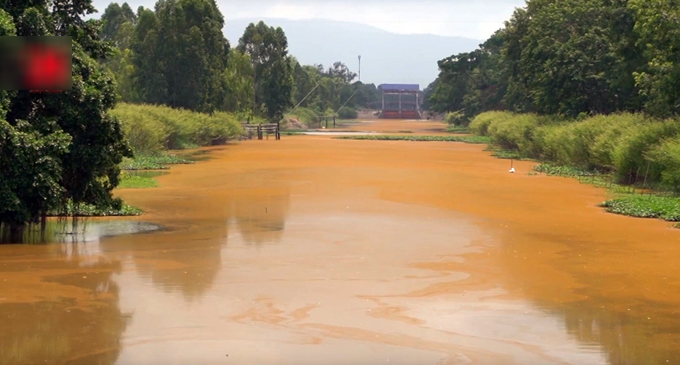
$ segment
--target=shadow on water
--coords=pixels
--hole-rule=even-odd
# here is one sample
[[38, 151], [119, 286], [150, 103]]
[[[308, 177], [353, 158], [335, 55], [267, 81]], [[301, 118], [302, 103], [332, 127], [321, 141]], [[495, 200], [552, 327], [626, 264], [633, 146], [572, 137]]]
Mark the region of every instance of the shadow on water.
[[285, 228], [285, 221], [289, 210], [290, 202], [290, 191], [286, 188], [279, 189], [267, 189], [266, 191], [256, 190], [245, 190], [236, 195], [231, 202], [231, 224], [235, 226], [246, 244], [256, 246], [280, 241], [283, 235]]
[[[179, 229], [170, 234], [148, 235], [136, 235], [125, 238], [125, 245], [129, 245], [134, 256], [135, 264], [140, 275], [150, 279], [155, 286], [168, 293], [180, 292], [186, 300], [191, 302], [202, 297], [212, 286], [223, 265], [223, 249], [230, 243], [237, 245], [241, 243], [254, 246], [278, 242], [282, 237], [290, 202], [289, 188], [263, 187], [235, 189], [227, 195], [204, 196], [200, 195], [194, 198], [203, 200], [201, 209], [195, 211], [195, 200], [179, 201], [172, 208], [193, 212], [182, 222], [185, 228]], [[265, 179], [252, 185], [269, 184]], [[236, 236], [229, 237], [233, 232], [239, 232]], [[198, 194], [211, 194], [208, 190]]]
[[[597, 247], [593, 242], [586, 245], [569, 244], [567, 250], [560, 249], [553, 260], [546, 260], [546, 257], [553, 257], [551, 252], [560, 239], [553, 240], [543, 236], [540, 242], [533, 240], [505, 242], [502, 264], [508, 275], [510, 289], [517, 290], [536, 307], [561, 319], [568, 334], [579, 341], [584, 348], [599, 349], [611, 365], [636, 365], [680, 363], [680, 311], [674, 301], [670, 283], [666, 288], [669, 292], [666, 297], [655, 297], [653, 284], [633, 274], [616, 274], [616, 268], [594, 261], [602, 255], [592, 255], [590, 245]], [[598, 268], [596, 272], [584, 271], [586, 267]]]
[[[118, 359], [122, 345], [120, 339], [132, 316], [122, 313], [119, 307], [119, 286], [111, 276], [121, 272], [121, 261], [106, 259], [93, 260], [77, 253], [71, 253], [72, 260], [48, 261], [41, 260], [27, 261], [24, 257], [16, 261], [4, 259], [0, 275], [5, 277], [0, 296], [0, 363], [13, 364], [57, 364], [61, 363], [78, 364], [113, 364]], [[39, 272], [25, 269], [31, 267], [40, 268], [44, 269]], [[60, 293], [58, 297], [49, 297], [56, 292]]]

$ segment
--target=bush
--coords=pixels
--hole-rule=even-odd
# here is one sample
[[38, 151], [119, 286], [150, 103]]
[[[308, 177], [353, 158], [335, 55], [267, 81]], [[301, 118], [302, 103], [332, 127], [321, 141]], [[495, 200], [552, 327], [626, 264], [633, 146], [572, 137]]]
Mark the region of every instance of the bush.
[[358, 112], [355, 110], [349, 107], [343, 106], [343, 107], [339, 109], [338, 114], [339, 118], [344, 119], [357, 119], [358, 117]]
[[444, 119], [447, 124], [457, 126], [467, 126], [470, 122], [466, 115], [462, 112], [458, 111], [456, 112], [450, 112], [446, 114], [445, 119]]
[[530, 114], [517, 114], [495, 120], [490, 123], [488, 127], [488, 134], [494, 143], [506, 149], [517, 150], [523, 155], [529, 156], [533, 150], [533, 137], [535, 129], [538, 127], [538, 117]]
[[481, 114], [474, 118], [470, 124], [470, 129], [472, 132], [481, 136], [485, 136], [488, 135], [488, 128], [492, 122], [499, 122], [505, 119], [513, 116], [513, 113], [507, 112], [486, 112]]
[[559, 164], [590, 170], [609, 170], [615, 173], [617, 181], [622, 183], [639, 182], [646, 176], [648, 184], [660, 183], [675, 190], [680, 190], [680, 120], [652, 120], [640, 114], [629, 113], [588, 117], [580, 121], [566, 121], [559, 118], [503, 112], [486, 112], [476, 117], [470, 125], [470, 130], [476, 134], [490, 137], [494, 144], [518, 152], [519, 156], [536, 158]]
[[[654, 165], [654, 169], [655, 175], [659, 170], [660, 174], [660, 179], [663, 186], [676, 192], [680, 192], [680, 137], [677, 137], [665, 140], [660, 144], [653, 146], [650, 150], [647, 157]], [[655, 178], [659, 179], [656, 175]]]
[[242, 133], [242, 129], [237, 119], [234, 115], [226, 113], [217, 113], [210, 115], [162, 106], [138, 105], [122, 103], [110, 112], [120, 120], [127, 138], [136, 154], [149, 155], [155, 155], [164, 150], [182, 149], [226, 143], [227, 140], [235, 138]]
[[[613, 160], [616, 170], [617, 179], [622, 182], [626, 183], [632, 180], [638, 179], [637, 173], [639, 171], [641, 175], [647, 174], [647, 169], [649, 166], [648, 182], [655, 183], [660, 182], [664, 171], [668, 166], [669, 159], [662, 158], [663, 153], [659, 145], [663, 145], [663, 141], [677, 136], [680, 132], [680, 121], [676, 120], [668, 120], [666, 121], [647, 121], [629, 130], [629, 132], [618, 141], [613, 153]], [[653, 159], [647, 158], [648, 155], [654, 155]], [[664, 149], [670, 148], [672, 146], [668, 145]], [[654, 149], [655, 153], [651, 153]]]

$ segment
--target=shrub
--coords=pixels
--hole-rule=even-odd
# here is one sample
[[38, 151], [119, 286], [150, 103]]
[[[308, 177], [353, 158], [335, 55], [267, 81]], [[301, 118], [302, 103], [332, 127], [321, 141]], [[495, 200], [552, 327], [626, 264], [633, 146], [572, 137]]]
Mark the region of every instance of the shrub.
[[[648, 121], [630, 129], [628, 133], [619, 140], [613, 152], [613, 162], [615, 166], [617, 179], [621, 182], [625, 183], [638, 178], [637, 174], [639, 170], [641, 175], [646, 174], [649, 166], [648, 182], [655, 183], [661, 181], [665, 165], [669, 160], [661, 158], [663, 153], [659, 149], [654, 155], [655, 159], [650, 159], [646, 158], [649, 152], [656, 149], [654, 147], [662, 144], [664, 140], [677, 136], [680, 132], [680, 121], [676, 120], [669, 120], [665, 121]], [[664, 148], [670, 148], [670, 146]]]
[[676, 192], [680, 192], [680, 137], [676, 137], [671, 139], [667, 139], [660, 144], [653, 146], [647, 155], [649, 161], [654, 164], [654, 172], [660, 171], [660, 179], [662, 184], [666, 187], [671, 189]]
[[512, 117], [514, 113], [506, 112], [486, 112], [481, 114], [474, 118], [470, 124], [470, 130], [474, 133], [482, 136], [486, 136], [488, 132], [489, 125], [493, 122], [498, 122], [504, 119]]
[[358, 117], [358, 112], [355, 110], [349, 107], [343, 106], [343, 107], [339, 109], [338, 114], [339, 118], [344, 119], [357, 119]]
[[537, 116], [530, 114], [518, 114], [492, 121], [488, 128], [488, 134], [494, 143], [506, 149], [518, 150], [523, 155], [529, 155], [529, 151], [533, 150], [533, 137], [535, 129], [538, 127], [538, 120]]
[[446, 114], [445, 118], [445, 122], [449, 124], [449, 125], [458, 126], [467, 126], [470, 122], [466, 115], [462, 112], [458, 111], [454, 112], [450, 112]]
[[233, 114], [225, 113], [217, 113], [210, 115], [162, 106], [123, 104], [119, 104], [111, 113], [121, 121], [127, 138], [136, 154], [149, 155], [159, 154], [162, 150], [175, 149], [184, 149], [225, 143], [227, 140], [235, 138], [242, 133], [242, 129], [237, 119]]

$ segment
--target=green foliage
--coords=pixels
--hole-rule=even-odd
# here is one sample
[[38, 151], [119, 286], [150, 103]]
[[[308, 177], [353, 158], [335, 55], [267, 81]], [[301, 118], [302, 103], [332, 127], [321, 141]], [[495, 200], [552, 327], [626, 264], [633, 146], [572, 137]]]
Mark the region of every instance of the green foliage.
[[659, 218], [667, 221], [676, 222], [680, 222], [680, 199], [676, 197], [672, 197], [653, 195], [632, 194], [605, 202], [601, 206], [605, 208], [608, 212], [624, 215], [643, 218]]
[[166, 165], [179, 164], [192, 164], [193, 161], [172, 154], [162, 153], [163, 154], [148, 156], [150, 155], [137, 155], [134, 159], [130, 158], [124, 159], [120, 166], [122, 170], [162, 170], [170, 168]]
[[337, 113], [339, 118], [344, 119], [357, 119], [358, 115], [357, 111], [353, 109], [346, 106], [341, 108], [340, 108]]
[[541, 115], [561, 115], [571, 119], [582, 120], [591, 115], [630, 112], [644, 112], [657, 117], [671, 117], [680, 113], [680, 7], [675, 0], [641, 0], [619, 1], [597, 0], [567, 0], [563, 1], [529, 0], [524, 8], [518, 8], [504, 26], [473, 52], [457, 54], [439, 61], [440, 76], [425, 90], [429, 109], [441, 112], [458, 111], [469, 120], [481, 112], [497, 110], [508, 110], [519, 113], [535, 113]]
[[236, 49], [232, 49], [230, 53], [228, 64], [223, 76], [225, 94], [219, 110], [230, 112], [248, 112], [252, 111], [255, 94], [254, 93], [254, 69], [249, 56]]
[[466, 126], [468, 125], [470, 121], [467, 116], [463, 112], [459, 111], [454, 111], [456, 112], [450, 112], [446, 114], [445, 119], [444, 121], [448, 124], [452, 126]]
[[661, 172], [661, 182], [663, 186], [676, 192], [680, 192], [680, 137], [677, 136], [670, 139], [666, 139], [650, 148], [647, 154], [647, 158], [653, 163], [656, 170]]
[[47, 217], [85, 217], [130, 216], [139, 216], [142, 212], [142, 210], [138, 208], [130, 206], [119, 201], [114, 205], [107, 207], [98, 207], [94, 205], [85, 203], [75, 204], [72, 201], [68, 201], [65, 206], [59, 210], [55, 210], [48, 212]]
[[[95, 11], [89, 0], [54, 0], [48, 4], [43, 2], [1, 2], [0, 30], [4, 35], [33, 36], [70, 36], [72, 40], [72, 89], [58, 93], [0, 92], [0, 163], [3, 177], [0, 183], [0, 224], [8, 227], [10, 241], [21, 240], [26, 226], [37, 223], [51, 211], [65, 209], [68, 201], [76, 205], [87, 204], [103, 210], [121, 204], [111, 196], [111, 191], [118, 185], [119, 165], [123, 157], [131, 156], [131, 150], [125, 141], [120, 123], [106, 114], [116, 103], [115, 86], [112, 75], [95, 62], [111, 53], [111, 47], [99, 39], [100, 29], [99, 22], [94, 20], [83, 21], [83, 17]], [[13, 27], [7, 14], [12, 16]]]
[[134, 67], [132, 77], [137, 86], [141, 101], [204, 112], [212, 112], [221, 104], [224, 93], [223, 73], [226, 67], [229, 53], [229, 45], [222, 32], [225, 20], [213, 0], [159, 0], [156, 4], [154, 13], [149, 10], [140, 11], [130, 47], [133, 53], [132, 60]]
[[383, 135], [359, 135], [355, 136], [343, 136], [333, 138], [335, 139], [362, 140], [396, 141], [404, 141], [427, 142], [459, 142], [475, 144], [486, 144], [490, 142], [489, 138], [478, 136], [405, 136]]
[[451, 125], [446, 128], [446, 132], [450, 133], [463, 134], [469, 134], [470, 132], [470, 128], [465, 126], [461, 126]]
[[678, 120], [659, 121], [637, 114], [614, 114], [607, 116], [595, 116], [577, 122], [526, 114], [515, 114], [504, 112], [489, 112], [478, 115], [469, 127], [475, 134], [489, 136], [492, 142], [505, 149], [516, 151], [518, 156], [543, 160], [564, 166], [574, 166], [582, 170], [591, 171], [595, 170], [613, 172], [616, 181], [626, 184], [631, 184], [645, 182], [649, 185], [677, 189], [680, 183], [680, 124]]
[[218, 112], [211, 115], [162, 106], [119, 104], [111, 113], [121, 121], [127, 138], [136, 154], [153, 155], [165, 150], [175, 150], [222, 144], [226, 143], [228, 140], [237, 138], [242, 132], [241, 125], [232, 114]]
[[153, 178], [161, 174], [154, 172], [133, 173], [125, 171], [121, 173], [121, 182], [118, 187], [118, 189], [142, 189], [158, 187], [159, 186], [158, 181]]
[[592, 171], [579, 168], [572, 166], [561, 165], [545, 164], [539, 164], [534, 167], [534, 171], [545, 174], [551, 176], [574, 177], [593, 176], [597, 175]]
[[487, 136], [489, 127], [492, 122], [500, 123], [506, 119], [512, 117], [512, 114], [507, 112], [486, 112], [481, 114], [480, 114], [473, 119], [469, 126], [470, 130], [474, 133], [481, 136]]
[[637, 70], [634, 74], [636, 83], [645, 99], [645, 107], [648, 112], [659, 117], [669, 117], [680, 113], [680, 7], [676, 0], [632, 0], [628, 2], [628, 7], [634, 12], [636, 20], [635, 29], [640, 37], [638, 43], [644, 52], [647, 67]]
[[282, 119], [284, 111], [292, 104], [291, 97], [293, 89], [293, 71], [288, 58], [288, 43], [285, 34], [281, 28], [268, 27], [262, 20], [256, 25], [251, 23], [246, 29], [239, 42], [238, 50], [244, 54], [249, 55], [254, 69], [254, 102], [253, 109], [257, 112], [263, 111], [271, 122], [277, 122]]

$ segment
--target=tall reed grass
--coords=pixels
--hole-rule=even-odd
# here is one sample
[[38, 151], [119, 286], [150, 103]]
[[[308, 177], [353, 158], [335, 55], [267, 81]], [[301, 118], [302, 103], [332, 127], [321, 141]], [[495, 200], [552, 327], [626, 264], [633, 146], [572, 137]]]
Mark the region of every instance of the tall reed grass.
[[122, 103], [110, 112], [121, 121], [127, 138], [137, 155], [151, 155], [160, 153], [166, 150], [175, 150], [222, 144], [231, 139], [236, 138], [243, 132], [238, 119], [232, 114], [218, 112], [211, 115], [163, 106], [141, 105]]
[[596, 116], [577, 121], [563, 120], [559, 118], [504, 112], [487, 112], [479, 115], [470, 123], [470, 130], [476, 134], [490, 137], [493, 143], [510, 150], [517, 151], [519, 156], [586, 169], [612, 172], [618, 183], [632, 184], [636, 182], [680, 191], [680, 119], [666, 120], [655, 120], [640, 114], [619, 114], [604, 116]]

